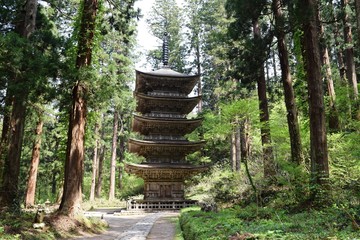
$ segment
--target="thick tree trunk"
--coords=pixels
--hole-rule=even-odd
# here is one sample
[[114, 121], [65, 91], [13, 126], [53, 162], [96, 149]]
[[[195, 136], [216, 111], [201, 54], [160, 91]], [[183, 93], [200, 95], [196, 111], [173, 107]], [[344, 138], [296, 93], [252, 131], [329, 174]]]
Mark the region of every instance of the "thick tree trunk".
[[117, 152], [116, 154], [117, 148], [118, 131], [119, 121], [119, 114], [116, 110], [114, 113], [113, 131], [112, 146], [112, 152], [110, 166], [110, 183], [109, 196], [109, 200], [111, 200], [115, 199], [115, 184], [116, 164], [116, 158]]
[[356, 73], [354, 57], [354, 53], [352, 36], [352, 32], [351, 25], [349, 21], [349, 16], [346, 10], [347, 6], [348, 6], [349, 2], [348, 0], [341, 0], [341, 2], [343, 9], [343, 15], [344, 35], [344, 39], [346, 48], [345, 49], [345, 53], [346, 73], [346, 77], [349, 85], [352, 89], [351, 96], [351, 100], [353, 101], [357, 100], [358, 96], [357, 78]]
[[25, 113], [26, 109], [24, 101], [18, 98], [14, 100], [11, 118], [10, 127], [11, 127], [10, 140], [7, 158], [6, 157], [3, 178], [3, 186], [0, 206], [6, 207], [10, 207], [16, 209], [18, 208], [20, 201], [18, 194], [18, 185], [20, 169], [20, 163], [22, 143], [24, 128], [25, 117]]
[[84, 142], [86, 118], [86, 101], [83, 97], [87, 91], [84, 86], [78, 85], [73, 88], [73, 97], [72, 110], [70, 114], [67, 148], [65, 164], [65, 168], [64, 187], [62, 199], [59, 210], [61, 214], [67, 215], [73, 217], [81, 213], [82, 191], [81, 187], [82, 183], [84, 158]]
[[35, 200], [36, 184], [37, 182], [38, 168], [40, 160], [40, 156], [41, 138], [43, 126], [43, 121], [41, 116], [39, 116], [39, 119], [37, 123], [35, 134], [36, 134], [33, 146], [32, 153], [31, 161], [28, 180], [27, 186], [27, 190], [25, 200], [25, 207], [28, 208], [35, 205]]
[[284, 23], [284, 18], [282, 10], [281, 1], [279, 0], [273, 0], [273, 5], [272, 5], [276, 23], [276, 33], [279, 56], [280, 65], [282, 73], [281, 76], [284, 92], [284, 97], [287, 113], [287, 120], [290, 139], [291, 153], [291, 158], [293, 162], [299, 165], [303, 160], [302, 147], [301, 142], [300, 131], [298, 121], [298, 113], [296, 105], [295, 96], [293, 87], [289, 63], [288, 49], [287, 49], [285, 40]]
[[97, 123], [96, 122], [94, 132], [96, 140], [95, 139], [95, 144], [93, 154], [92, 173], [92, 178], [91, 185], [89, 201], [94, 201], [95, 199], [95, 192], [96, 178], [98, 174], [98, 155], [99, 139], [98, 134], [99, 136], [99, 126], [101, 126]]
[[[261, 136], [263, 151], [264, 173], [264, 177], [269, 180], [273, 180], [276, 174], [274, 159], [273, 154], [273, 150], [271, 144], [271, 139], [269, 121], [269, 114], [267, 97], [266, 88], [266, 83], [264, 71], [263, 67], [260, 67], [257, 71], [257, 86], [259, 102], [260, 118], [261, 127], [260, 132], [261, 130]], [[253, 24], [253, 33], [255, 39], [260, 39], [261, 37], [258, 21], [254, 19]], [[259, 66], [262, 66], [263, 64], [258, 63]]]
[[[87, 108], [86, 97], [88, 89], [82, 79], [77, 79], [77, 80], [72, 92], [72, 104], [69, 121], [67, 151], [65, 163], [65, 171], [63, 195], [59, 210], [60, 213], [71, 217], [74, 217], [82, 212], [81, 206], [82, 198], [82, 192], [81, 188], [83, 175], [84, 151], [84, 144], [85, 128]], [[98, 4], [98, 0], [84, 0], [84, 4], [81, 21], [78, 45], [78, 53], [76, 61], [76, 67], [79, 69], [90, 66], [93, 46], [92, 47], [95, 30], [95, 23]]]
[[328, 156], [326, 132], [325, 111], [323, 97], [323, 92], [321, 74], [321, 66], [319, 46], [318, 24], [316, 18], [317, 4], [317, 0], [304, 0], [301, 6], [308, 15], [303, 22], [305, 63], [308, 85], [309, 105], [310, 127], [311, 169], [312, 199], [320, 205], [325, 202], [328, 197], [327, 192], [329, 189], [329, 173]]
[[[28, 93], [26, 88], [9, 96], [12, 100], [12, 111], [10, 121], [10, 128], [9, 146], [7, 150], [7, 155], [5, 162], [3, 177], [3, 187], [0, 193], [0, 207], [10, 207], [18, 210], [20, 202], [18, 196], [18, 185], [20, 169], [20, 161], [24, 127], [26, 108], [25, 104]], [[27, 0], [19, 14], [19, 19], [21, 20], [16, 23], [15, 31], [23, 37], [28, 39], [35, 30], [35, 23], [38, 3], [37, 0]], [[23, 76], [19, 76], [19, 78], [14, 77], [9, 83], [9, 85], [16, 86], [16, 85], [21, 86], [28, 80]]]

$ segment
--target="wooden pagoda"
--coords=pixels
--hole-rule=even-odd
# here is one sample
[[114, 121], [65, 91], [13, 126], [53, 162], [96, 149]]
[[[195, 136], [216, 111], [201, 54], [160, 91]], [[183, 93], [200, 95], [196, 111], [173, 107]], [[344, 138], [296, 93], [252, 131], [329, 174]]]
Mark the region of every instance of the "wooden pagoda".
[[125, 169], [128, 173], [136, 175], [144, 179], [144, 199], [128, 202], [128, 209], [177, 209], [194, 204], [194, 201], [186, 200], [184, 194], [184, 180], [191, 176], [207, 169], [207, 166], [195, 166], [187, 163], [185, 158], [189, 154], [201, 149], [205, 141], [189, 141], [183, 136], [195, 130], [202, 123], [202, 118], [188, 119], [187, 115], [195, 108], [202, 96], [188, 97], [199, 80], [199, 76], [182, 74], [172, 70], [167, 65], [166, 55], [162, 69], [150, 72], [146, 72], [136, 71], [136, 85], [134, 93], [137, 102], [136, 113], [133, 118], [132, 130], [140, 134], [141, 139], [129, 139], [129, 151], [144, 157], [145, 160], [140, 164], [126, 164]]

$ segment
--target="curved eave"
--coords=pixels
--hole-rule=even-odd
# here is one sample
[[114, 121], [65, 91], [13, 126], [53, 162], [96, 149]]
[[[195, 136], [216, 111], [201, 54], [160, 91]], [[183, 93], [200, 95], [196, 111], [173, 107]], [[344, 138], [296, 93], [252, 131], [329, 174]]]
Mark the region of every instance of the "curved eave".
[[[170, 140], [164, 141], [165, 140], [152, 141], [133, 139], [129, 139], [128, 142], [129, 151], [133, 153], [137, 153], [138, 155], [146, 157], [153, 156], [153, 157], [160, 156], [164, 156], [176, 158], [180, 158], [186, 155], [200, 150], [204, 145], [205, 141], [192, 142], [190, 141], [168, 141]], [[174, 157], [174, 153], [176, 153], [175, 155]]]
[[133, 123], [132, 128], [133, 126], [133, 131], [138, 132], [144, 135], [155, 134], [160, 134], [167, 135], [165, 134], [178, 135], [184, 135], [190, 133], [200, 126], [204, 118], [188, 119], [182, 119], [164, 118], [160, 118], [146, 117], [134, 114]]
[[150, 96], [138, 92], [134, 92], [135, 97], [137, 101], [137, 105], [136, 110], [137, 112], [146, 113], [153, 112], [151, 111], [158, 112], [174, 112], [182, 114], [187, 114], [191, 112], [195, 107], [201, 99], [201, 95], [194, 97], [176, 97]]
[[167, 140], [163, 140], [153, 141], [134, 139], [130, 138], [129, 140], [129, 144], [135, 144], [141, 146], [160, 146], [164, 147], [169, 146], [174, 147], [178, 146], [181, 147], [185, 146], [190, 147], [202, 147], [205, 143], [205, 141], [185, 141]]
[[173, 181], [176, 180], [183, 180], [183, 179], [199, 173], [207, 170], [211, 166], [209, 165], [196, 166], [190, 165], [181, 165], [159, 164], [135, 164], [125, 163], [125, 171], [131, 174], [134, 174], [138, 176], [147, 180], [161, 180], [168, 179]]
[[194, 87], [199, 80], [201, 75], [187, 75], [183, 74], [170, 70], [163, 70], [161, 69], [156, 71], [150, 72], [143, 72], [136, 70], [136, 86], [135, 91], [145, 93], [155, 90], [174, 91], [181, 93], [188, 94], [192, 91]]

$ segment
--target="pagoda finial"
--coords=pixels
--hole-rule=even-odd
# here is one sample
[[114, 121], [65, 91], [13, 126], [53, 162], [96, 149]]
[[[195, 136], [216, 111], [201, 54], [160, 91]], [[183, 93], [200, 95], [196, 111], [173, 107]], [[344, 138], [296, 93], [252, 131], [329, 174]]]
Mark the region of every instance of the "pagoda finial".
[[169, 55], [168, 37], [168, 33], [166, 32], [164, 33], [163, 42], [163, 57], [162, 55], [163, 65], [164, 67], [168, 67]]

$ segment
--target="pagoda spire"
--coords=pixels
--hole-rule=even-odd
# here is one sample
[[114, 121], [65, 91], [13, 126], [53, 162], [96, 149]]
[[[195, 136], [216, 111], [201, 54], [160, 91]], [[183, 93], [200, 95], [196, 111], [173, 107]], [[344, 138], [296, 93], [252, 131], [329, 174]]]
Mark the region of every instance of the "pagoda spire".
[[169, 60], [169, 49], [168, 38], [168, 34], [166, 31], [164, 34], [163, 40], [163, 44], [162, 48], [163, 52], [162, 57], [163, 63], [163, 67], [170, 67], [168, 66]]

